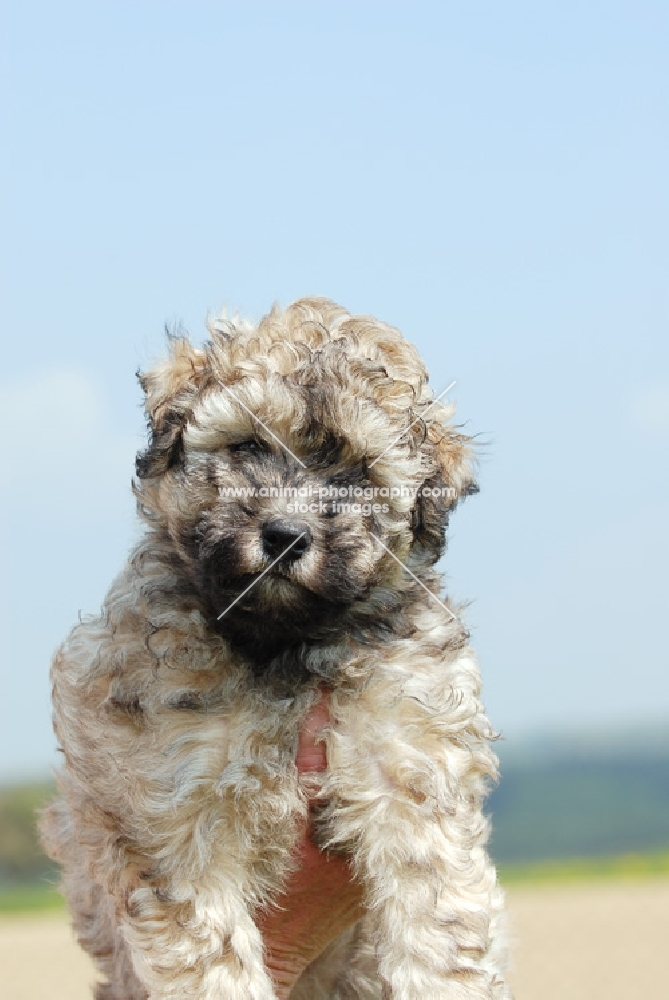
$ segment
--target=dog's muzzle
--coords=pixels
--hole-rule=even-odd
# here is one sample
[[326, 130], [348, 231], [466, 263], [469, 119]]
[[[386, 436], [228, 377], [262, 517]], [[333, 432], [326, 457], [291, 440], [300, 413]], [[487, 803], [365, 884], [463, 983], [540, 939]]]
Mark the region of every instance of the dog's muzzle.
[[281, 519], [274, 519], [264, 524], [261, 530], [262, 547], [266, 556], [272, 560], [280, 559], [281, 563], [291, 563], [302, 557], [311, 546], [313, 537], [308, 525], [304, 521]]

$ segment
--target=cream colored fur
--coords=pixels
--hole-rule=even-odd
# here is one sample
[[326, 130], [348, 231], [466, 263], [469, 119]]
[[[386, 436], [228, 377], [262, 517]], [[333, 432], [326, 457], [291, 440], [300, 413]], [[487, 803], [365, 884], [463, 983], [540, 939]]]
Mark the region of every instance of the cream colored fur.
[[[345, 512], [326, 522], [317, 512], [304, 515], [314, 541], [304, 556], [275, 576], [269, 573], [251, 592], [251, 609], [240, 608], [241, 634], [227, 632], [210, 605], [220, 581], [198, 565], [198, 555], [227, 545], [232, 583], [255, 576], [269, 563], [258, 541], [259, 526], [286, 512], [285, 499], [266, 497], [246, 506], [221, 494], [222, 484], [256, 478], [321, 485], [335, 469], [382, 488], [401, 483], [449, 485], [461, 497], [473, 484], [468, 442], [450, 423], [450, 411], [432, 400], [421, 359], [397, 331], [367, 317], [353, 317], [327, 300], [311, 299], [271, 313], [258, 327], [218, 323], [204, 349], [173, 339], [169, 358], [142, 378], [152, 438], [135, 488], [147, 531], [105, 599], [102, 614], [78, 624], [55, 657], [52, 673], [55, 727], [64, 756], [59, 798], [43, 817], [44, 842], [63, 866], [63, 882], [79, 938], [106, 978], [95, 994], [103, 1000], [272, 1000], [274, 995], [255, 918], [282, 890], [307, 813], [307, 789], [319, 795], [318, 832], [324, 847], [350, 854], [365, 891], [366, 916], [308, 969], [292, 993], [296, 1000], [331, 998], [414, 1000], [506, 1000], [502, 897], [485, 850], [488, 828], [481, 807], [497, 766], [481, 701], [479, 671], [462, 624], [429, 596], [372, 537], [372, 531], [438, 596], [440, 580], [432, 565], [440, 554], [446, 520], [456, 501], [395, 497], [373, 518]], [[294, 762], [299, 725], [324, 685], [331, 689], [332, 720], [326, 738], [328, 772], [299, 778]], [[286, 638], [275, 665], [270, 652], [246, 652], [245, 629], [279, 633], [290, 617], [305, 622], [305, 641]], [[262, 438], [263, 458], [234, 450], [249, 437]], [[307, 467], [302, 470], [257, 421], [271, 430]]]

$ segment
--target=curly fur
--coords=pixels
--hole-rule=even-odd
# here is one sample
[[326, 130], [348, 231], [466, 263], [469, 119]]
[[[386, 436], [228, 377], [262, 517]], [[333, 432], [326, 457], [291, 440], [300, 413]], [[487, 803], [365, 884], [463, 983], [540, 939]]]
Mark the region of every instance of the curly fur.
[[[306, 789], [319, 783], [318, 835], [322, 846], [349, 854], [364, 888], [366, 915], [309, 968], [295, 988], [294, 997], [486, 1000], [506, 998], [500, 890], [485, 851], [488, 824], [481, 810], [489, 781], [497, 775], [491, 729], [481, 706], [479, 671], [462, 624], [430, 598], [397, 559], [437, 595], [441, 581], [432, 566], [443, 551], [447, 519], [457, 500], [475, 489], [468, 439], [453, 426], [451, 410], [433, 402], [423, 363], [398, 331], [369, 317], [354, 317], [325, 299], [305, 299], [265, 317], [258, 326], [218, 321], [202, 349], [171, 337], [169, 357], [142, 377], [150, 435], [147, 450], [138, 456], [135, 489], [146, 532], [105, 600], [101, 615], [79, 623], [56, 655], [52, 671], [55, 726], [65, 763], [58, 780], [62, 797], [46, 810], [41, 827], [49, 853], [62, 863], [64, 885], [79, 939], [107, 980], [96, 987], [97, 1000], [273, 999], [255, 917], [281, 893], [307, 813]], [[415, 489], [387, 498], [376, 512], [312, 510], [298, 516], [308, 542], [304, 551], [259, 578], [269, 562], [261, 536], [264, 524], [287, 517], [279, 486], [305, 491], [349, 484], [389, 491], [400, 482]], [[299, 726], [324, 684], [332, 691], [326, 775], [299, 777], [294, 764]], [[414, 493], [425, 485], [451, 488], [435, 498]], [[222, 618], [220, 613], [253, 582], [258, 581]]]

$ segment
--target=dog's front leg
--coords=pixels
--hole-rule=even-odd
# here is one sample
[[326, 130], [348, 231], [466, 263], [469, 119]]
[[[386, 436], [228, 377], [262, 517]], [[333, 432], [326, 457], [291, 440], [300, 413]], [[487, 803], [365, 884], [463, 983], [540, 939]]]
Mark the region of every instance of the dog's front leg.
[[330, 797], [326, 821], [330, 844], [353, 851], [358, 873], [365, 884], [369, 921], [385, 997], [400, 1000], [502, 1000], [510, 996], [504, 981], [504, 952], [499, 933], [501, 898], [494, 869], [485, 852], [487, 825], [481, 809], [487, 778], [494, 771], [495, 761], [485, 741], [487, 724], [467, 689], [449, 695], [434, 689], [413, 694], [413, 681], [397, 684], [397, 674], [390, 685], [374, 679], [360, 697], [339, 700], [334, 711], [336, 726], [329, 737], [328, 756], [331, 772], [326, 794]]
[[143, 886], [129, 892], [121, 921], [121, 932], [130, 950], [135, 970], [148, 991], [151, 1000], [183, 1000], [188, 997], [207, 1000], [277, 1000], [263, 960], [263, 945], [261, 936], [240, 890], [230, 885], [203, 887], [175, 884], [166, 892]]
[[[369, 893], [369, 906], [380, 977], [384, 985], [384, 995], [393, 1000], [425, 1000], [428, 996], [444, 1000], [499, 1000], [508, 996], [501, 976], [491, 962], [491, 907], [494, 893], [494, 872], [464, 861], [464, 866], [475, 867], [469, 888], [452, 877], [446, 858], [450, 855], [456, 866], [463, 863], [450, 844], [439, 844], [440, 831], [423, 824], [413, 826], [403, 815], [406, 838], [414, 837], [416, 849], [408, 851], [405, 837], [397, 838], [395, 822], [378, 827], [379, 841], [384, 840], [383, 848], [370, 844], [362, 857], [362, 866]], [[426, 839], [434, 842], [428, 849]]]

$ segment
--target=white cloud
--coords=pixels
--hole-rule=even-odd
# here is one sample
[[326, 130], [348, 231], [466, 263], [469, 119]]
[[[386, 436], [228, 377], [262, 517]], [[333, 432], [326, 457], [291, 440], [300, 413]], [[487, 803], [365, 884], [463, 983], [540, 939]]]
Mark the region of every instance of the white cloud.
[[[4, 452], [11, 462], [30, 458], [33, 463], [38, 453], [42, 462], [57, 465], [60, 460], [75, 453], [82, 447], [91, 444], [103, 423], [103, 409], [99, 393], [91, 378], [82, 372], [70, 369], [56, 369], [0, 387], [0, 410], [5, 431]], [[5, 464], [4, 475], [12, 471]]]
[[127, 512], [130, 480], [134, 469], [134, 456], [142, 441], [133, 435], [116, 431], [108, 412], [103, 390], [93, 377], [84, 371], [71, 368], [56, 368], [0, 386], [0, 414], [4, 431], [0, 477], [3, 505], [18, 503], [60, 515], [64, 510], [95, 506], [97, 510]]
[[641, 430], [651, 434], [664, 436], [669, 435], [669, 383], [660, 383], [647, 387], [638, 393], [633, 405], [633, 416], [635, 423]]

